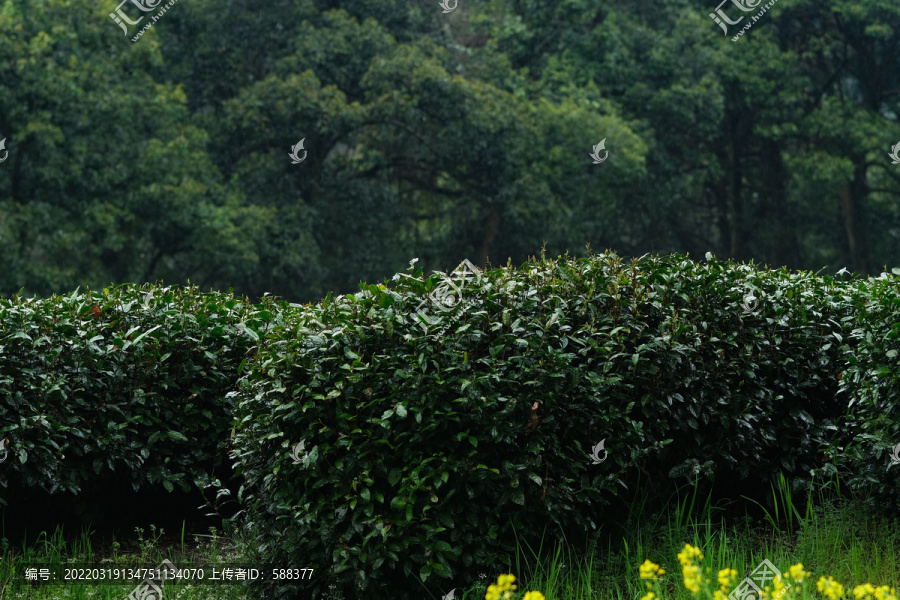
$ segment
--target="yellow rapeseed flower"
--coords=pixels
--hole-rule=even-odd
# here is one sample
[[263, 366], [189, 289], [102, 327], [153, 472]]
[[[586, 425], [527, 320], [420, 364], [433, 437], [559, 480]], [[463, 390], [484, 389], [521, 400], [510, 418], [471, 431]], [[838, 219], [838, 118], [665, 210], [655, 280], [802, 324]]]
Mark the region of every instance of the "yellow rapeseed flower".
[[510, 600], [511, 596], [510, 589], [515, 590], [518, 586], [512, 585], [516, 578], [511, 574], [507, 575], [500, 575], [498, 578], [498, 583], [490, 585], [485, 596], [485, 600]]
[[522, 600], [546, 600], [542, 593], [535, 591], [531, 591], [526, 593]]
[[734, 569], [729, 569], [725, 568], [727, 569], [720, 570], [718, 574], [718, 581], [720, 585], [723, 592], [728, 590], [728, 588], [733, 580], [737, 578], [737, 571]]
[[677, 555], [679, 560], [683, 566], [687, 564], [692, 564], [694, 557], [701, 559], [704, 558], [699, 548], [686, 544], [683, 550]]
[[890, 588], [887, 586], [882, 586], [875, 588], [870, 584], [868, 583], [855, 587], [853, 591], [854, 596], [859, 600], [873, 597], [877, 600], [897, 600], [894, 588]]
[[772, 598], [782, 598], [784, 593], [785, 585], [782, 577], [778, 577], [774, 582], [774, 589], [772, 594]]
[[654, 581], [658, 580], [658, 576], [665, 574], [665, 570], [661, 569], [659, 565], [654, 563], [647, 559], [639, 568], [641, 579], [653, 579]]
[[689, 565], [683, 567], [683, 575], [685, 588], [695, 593], [700, 591], [700, 584], [702, 581], [700, 566]]
[[761, 592], [760, 596], [761, 600], [775, 600], [775, 596], [773, 590], [768, 586], [764, 586]]
[[811, 576], [811, 573], [805, 571], [801, 562], [789, 568], [789, 577], [793, 580], [799, 582], [805, 578]]
[[700, 583], [702, 583], [701, 571], [699, 566], [694, 565], [694, 558], [702, 559], [703, 556], [699, 548], [686, 544], [682, 551], [677, 555], [681, 564], [685, 587], [690, 591], [696, 593], [700, 591]]
[[831, 600], [836, 600], [844, 595], [844, 589], [842, 585], [835, 581], [830, 576], [826, 579], [823, 575], [817, 583], [817, 589]]
[[646, 595], [641, 598], [641, 600], [654, 600], [655, 596], [656, 595], [652, 592], [648, 592]]
[[875, 590], [875, 594], [876, 600], [898, 600], [896, 593], [894, 588], [890, 588], [887, 586], [881, 586]]

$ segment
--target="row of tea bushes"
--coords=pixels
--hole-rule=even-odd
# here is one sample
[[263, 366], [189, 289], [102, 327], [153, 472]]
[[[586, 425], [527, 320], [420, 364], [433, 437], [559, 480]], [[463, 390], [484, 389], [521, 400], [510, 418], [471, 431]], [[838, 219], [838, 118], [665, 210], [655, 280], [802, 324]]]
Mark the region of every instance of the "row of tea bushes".
[[[840, 376], [840, 390], [846, 401], [846, 416], [834, 426], [825, 451], [829, 461], [816, 472], [826, 478], [837, 475], [841, 484], [852, 490], [865, 490], [877, 503], [896, 503], [900, 486], [900, 282], [897, 277], [883, 273], [880, 277], [858, 282], [847, 287], [845, 294], [856, 298], [857, 309], [852, 318], [853, 329], [845, 346], [845, 366]], [[893, 275], [900, 275], [900, 269], [894, 268]]]
[[853, 490], [875, 486], [883, 499], [897, 498], [898, 480], [889, 455], [900, 439], [896, 418], [898, 396], [898, 278], [847, 280], [716, 261], [696, 262], [677, 255], [624, 261], [609, 253], [584, 259], [540, 260], [452, 279], [415, 270], [395, 276], [393, 286], [362, 284], [360, 294], [327, 298], [314, 306], [290, 305], [267, 296], [257, 304], [222, 293], [201, 293], [194, 287], [124, 286], [42, 300], [15, 298], [0, 301], [0, 439], [9, 441], [0, 474], [6, 496], [24, 487], [76, 492], [110, 473], [128, 476], [135, 488], [204, 485], [230, 450], [243, 483], [247, 524], [259, 537], [258, 550], [276, 566], [316, 566], [316, 578], [303, 584], [304, 595], [335, 582], [352, 598], [362, 589], [399, 598], [424, 588], [469, 586], [471, 567], [489, 568], [518, 543], [538, 544], [543, 533], [592, 532], [605, 523], [611, 501], [631, 501], [639, 483], [655, 482], [655, 498], [665, 498], [679, 480], [736, 481], [753, 490], [784, 472], [800, 490], [816, 477], [836, 475]]
[[549, 524], [551, 534], [593, 531], [604, 522], [604, 509], [616, 494], [630, 497], [642, 472], [671, 492], [672, 478], [726, 478], [761, 483], [784, 471], [802, 487], [825, 465], [826, 451], [856, 389], [839, 385], [856, 344], [854, 316], [865, 306], [866, 283], [720, 262], [708, 255], [704, 264], [680, 256], [644, 257], [626, 264], [610, 253], [583, 259], [539, 260], [450, 280], [438, 274], [426, 278], [420, 270], [394, 277], [395, 285], [362, 285], [358, 294], [337, 297], [285, 315], [234, 394], [237, 403], [236, 466], [253, 493], [248, 512], [262, 549], [275, 564], [292, 565], [299, 557], [316, 567], [316, 578], [303, 587], [322, 590], [334, 580], [350, 598], [360, 589], [401, 599], [431, 589], [470, 585], [471, 566], [488, 567], [518, 541], [536, 546], [544, 532], [535, 523]]
[[197, 288], [147, 286], [121, 285], [98, 292], [77, 293], [37, 300], [18, 297], [0, 300], [0, 438], [6, 440], [6, 459], [0, 465], [0, 477], [6, 486], [0, 494], [14, 494], [23, 486], [77, 493], [83, 486], [112, 472], [131, 481], [135, 490], [147, 485], [187, 489], [195, 482], [206, 483], [209, 469], [217, 464], [228, 466], [224, 451], [231, 435], [232, 407], [226, 399], [280, 309], [270, 296], [256, 304], [222, 293], [200, 293]]

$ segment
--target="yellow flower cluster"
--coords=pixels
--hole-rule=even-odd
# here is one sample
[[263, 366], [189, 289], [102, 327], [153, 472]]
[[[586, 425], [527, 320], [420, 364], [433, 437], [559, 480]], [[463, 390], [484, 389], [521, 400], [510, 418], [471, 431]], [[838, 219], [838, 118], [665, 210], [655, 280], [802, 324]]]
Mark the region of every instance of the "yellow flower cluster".
[[[781, 578], [777, 578], [774, 582], [774, 590], [770, 591], [767, 585], [764, 591], [763, 597], [775, 600], [787, 600], [797, 593], [795, 589], [785, 596], [785, 591], [793, 588], [790, 585], [786, 586]], [[802, 563], [798, 563], [789, 567], [786, 578], [799, 583], [812, 574], [804, 570]]]
[[[515, 577], [511, 574], [499, 576], [497, 584], [490, 585], [485, 596], [485, 600], [509, 600], [513, 597], [509, 590], [514, 590], [518, 587], [514, 585]], [[522, 600], [545, 600], [545, 597], [540, 592], [532, 591], [526, 593]]]
[[490, 585], [486, 595], [485, 600], [499, 600], [502, 598], [505, 600], [509, 600], [511, 597], [510, 589], [514, 590], [518, 588], [513, 584], [515, 577], [510, 574], [508, 575], [500, 575], [498, 579], [498, 583]]
[[796, 565], [794, 565], [789, 568], [789, 576], [793, 581], [800, 582], [807, 577], [811, 576], [811, 573], [805, 571], [801, 562]]
[[[658, 565], [652, 562], [647, 559], [639, 568], [640, 575], [641, 579], [645, 579], [654, 581], [658, 581], [659, 576], [665, 574], [665, 570]], [[652, 587], [652, 583], [646, 580], [645, 584], [648, 592], [641, 600], [653, 600], [656, 598], [655, 594], [651, 591]]]
[[[657, 581], [659, 576], [665, 574], [665, 570], [661, 569], [660, 566], [647, 559], [639, 568], [641, 579], [652, 579], [653, 581]], [[648, 587], [651, 585], [650, 582], [646, 582]]]
[[785, 585], [782, 577], [779, 577], [774, 580], [774, 590], [770, 591], [768, 586], [765, 587], [763, 595], [763, 598], [770, 598], [773, 600], [782, 600], [785, 592]]
[[[797, 593], [797, 588], [793, 588], [791, 584], [786, 585], [782, 577], [777, 577], [773, 582], [773, 589], [766, 585], [760, 596], [762, 600], [788, 600]], [[784, 578], [798, 582], [811, 575], [804, 570], [802, 563], [795, 564], [797, 565], [790, 566]], [[728, 586], [733, 582], [737, 575], [736, 571], [731, 569], [729, 580], [726, 585], [722, 576], [729, 571], [727, 570], [720, 571], [720, 577], [719, 581], [722, 586], [721, 591], [717, 591], [714, 596], [715, 600], [727, 600], [724, 592], [728, 592]]]
[[700, 591], [700, 584], [703, 582], [700, 567], [694, 564], [694, 558], [702, 560], [703, 556], [699, 548], [686, 544], [683, 550], [677, 556], [681, 564], [685, 587], [690, 591], [696, 593]]
[[857, 600], [869, 600], [874, 597], [875, 600], [898, 600], [896, 594], [895, 589], [887, 586], [882, 586], [875, 588], [870, 584], [867, 583], [854, 588], [853, 593]]
[[727, 600], [727, 594], [731, 585], [737, 577], [737, 571], [734, 569], [724, 569], [719, 571], [718, 576], [718, 583], [720, 584], [720, 588], [714, 592], [714, 600]]
[[[857, 600], [898, 600], [895, 589], [887, 586], [874, 587], [867, 583], [862, 585], [856, 586], [853, 590], [853, 594]], [[844, 595], [844, 588], [831, 577], [821, 577], [817, 583], [818, 590], [831, 600], [836, 600]]]
[[822, 576], [817, 583], [817, 589], [831, 600], [836, 600], [844, 595], [844, 588], [831, 577], [826, 578]]
[[[773, 583], [774, 590], [766, 586], [761, 595], [761, 600], [789, 600], [799, 594], [799, 586], [784, 585], [784, 579], [799, 583], [810, 577], [811, 573], [805, 571], [802, 562], [789, 567], [783, 578], [779, 577]], [[677, 556], [681, 564], [685, 588], [694, 593], [701, 592], [701, 583], [709, 590], [701, 575], [701, 569], [696, 563], [704, 558], [699, 548], [687, 544]], [[647, 559], [639, 567], [640, 578], [645, 581], [647, 592], [640, 600], [660, 600], [658, 596], [651, 590], [659, 581], [659, 577], [665, 574], [665, 569]], [[900, 600], [894, 588], [883, 586], [876, 588], [867, 583], [853, 588], [854, 600]], [[510, 591], [516, 589], [514, 575], [500, 575], [497, 584], [490, 585], [484, 600], [510, 600], [514, 597]], [[727, 593], [736, 580], [738, 575], [736, 569], [723, 569], [718, 572], [718, 582], [720, 586], [713, 594], [713, 600], [729, 600]], [[830, 600], [838, 600], [844, 596], [844, 587], [831, 577], [821, 577], [817, 583], [818, 590]], [[541, 592], [533, 591], [525, 594], [522, 600], [546, 600]]]

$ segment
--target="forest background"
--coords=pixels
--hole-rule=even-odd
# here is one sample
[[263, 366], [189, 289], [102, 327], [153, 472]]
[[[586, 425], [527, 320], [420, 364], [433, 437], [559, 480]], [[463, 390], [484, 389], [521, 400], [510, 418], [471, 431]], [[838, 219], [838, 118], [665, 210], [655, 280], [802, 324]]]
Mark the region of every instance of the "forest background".
[[[426, 271], [453, 269], [465, 257], [480, 266], [519, 263], [545, 246], [550, 255], [612, 249], [623, 255], [680, 252], [810, 270], [846, 268], [864, 277], [898, 264], [900, 242], [900, 166], [888, 155], [900, 140], [900, 4], [894, 0], [779, 0], [733, 42], [752, 14], [716, 0], [461, 0], [447, 13], [437, 0], [179, 0], [134, 43], [139, 26], [119, 26], [111, 16], [120, 7], [135, 19], [141, 13], [110, 0], [0, 0], [0, 139], [6, 140], [0, 165], [0, 294], [45, 295], [128, 282], [191, 283], [259, 298], [266, 291], [294, 302], [314, 302], [330, 291], [352, 293], [361, 281], [383, 281], [418, 257]], [[719, 8], [741, 23], [721, 27], [709, 16]], [[602, 140], [601, 164], [589, 155]], [[754, 7], [760, 0], [733, 0]]]

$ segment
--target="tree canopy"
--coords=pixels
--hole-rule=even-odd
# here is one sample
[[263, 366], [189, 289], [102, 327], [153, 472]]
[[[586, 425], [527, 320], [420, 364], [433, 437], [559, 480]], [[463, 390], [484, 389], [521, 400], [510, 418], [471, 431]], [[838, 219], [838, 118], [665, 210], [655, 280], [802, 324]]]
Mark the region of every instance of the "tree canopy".
[[[734, 0], [721, 10], [739, 23], [722, 28], [711, 17], [715, 1], [463, 0], [448, 14], [435, 2], [395, 0], [247, 0], [175, 2], [133, 43], [141, 24], [121, 27], [111, 18], [116, 0], [1, 0], [0, 5], [0, 135], [9, 154], [0, 167], [0, 292], [48, 295], [90, 285], [161, 280], [260, 296], [266, 291], [297, 302], [355, 289], [359, 281], [383, 280], [418, 256], [427, 270], [453, 268], [465, 257], [480, 265], [521, 261], [545, 247], [552, 254], [609, 248], [626, 255], [676, 251], [748, 260], [797, 269], [845, 268], [865, 276], [897, 261], [900, 244], [900, 168], [888, 154], [899, 141], [900, 4], [887, 0], [779, 0], [755, 19], [736, 5], [764, 7], [760, 0]], [[608, 159], [596, 165], [589, 153], [603, 139]], [[306, 158], [296, 164], [288, 154], [302, 140]], [[134, 20], [142, 13], [130, 5], [119, 7]]]

